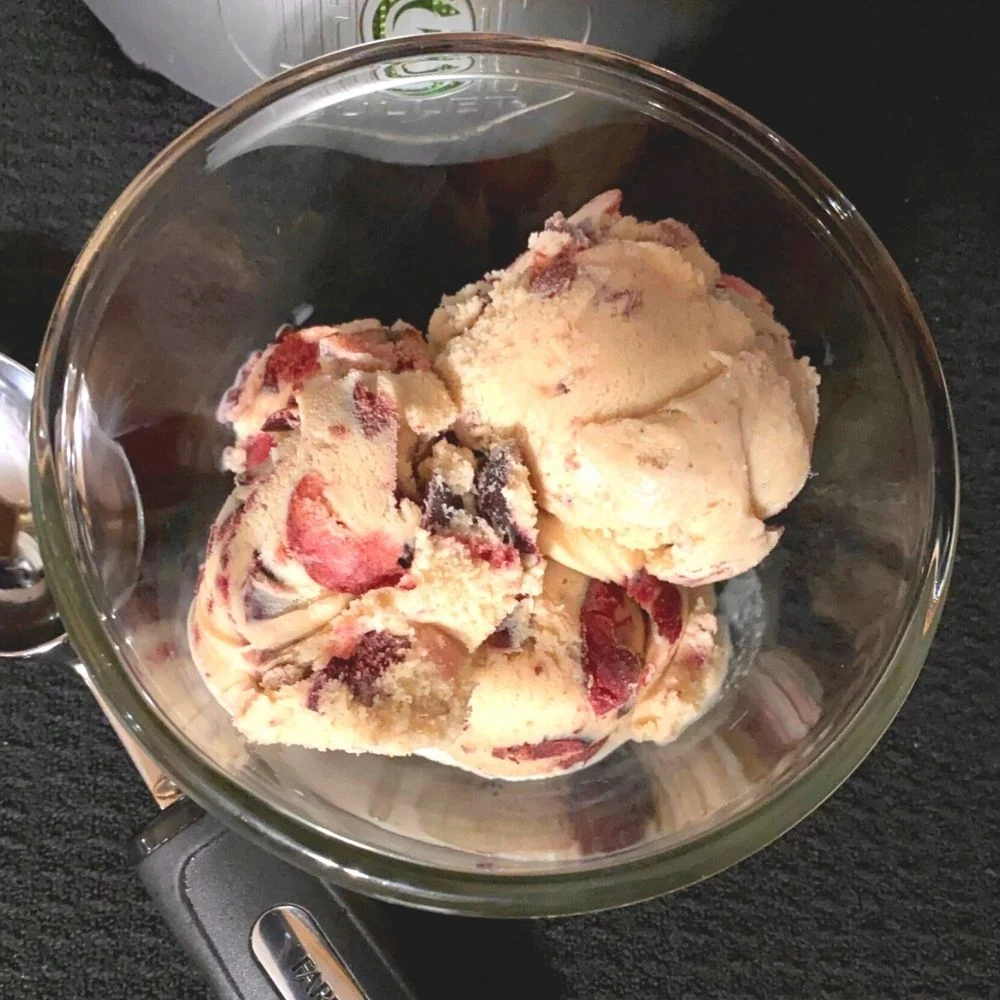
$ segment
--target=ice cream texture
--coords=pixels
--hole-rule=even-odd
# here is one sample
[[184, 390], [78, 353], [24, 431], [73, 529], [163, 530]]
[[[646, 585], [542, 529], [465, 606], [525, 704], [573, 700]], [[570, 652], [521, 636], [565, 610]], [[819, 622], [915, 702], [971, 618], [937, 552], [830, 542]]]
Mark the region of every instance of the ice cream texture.
[[429, 335], [437, 370], [457, 400], [459, 433], [470, 440], [507, 436], [519, 442], [537, 490], [542, 553], [595, 578], [620, 581], [640, 570], [686, 587], [726, 579], [754, 566], [776, 545], [781, 533], [765, 523], [796, 496], [807, 478], [818, 412], [818, 376], [807, 360], [794, 358], [788, 331], [778, 323], [765, 296], [739, 279], [723, 274], [688, 227], [671, 219], [651, 224], [620, 215], [620, 193], [614, 190], [596, 198], [572, 216], [553, 216], [513, 265], [445, 299], [430, 321]]
[[795, 359], [789, 336], [760, 292], [721, 271], [685, 225], [671, 220], [650, 224], [620, 215], [620, 193], [606, 192], [568, 218], [555, 214], [510, 267], [443, 299], [425, 338], [409, 324], [361, 320], [333, 327], [283, 328], [270, 346], [250, 356], [219, 406], [218, 418], [232, 425], [236, 439], [223, 457], [237, 484], [213, 525], [189, 619], [190, 646], [207, 684], [249, 741], [395, 755], [417, 753], [494, 778], [536, 778], [588, 765], [628, 740], [666, 742], [706, 710], [722, 686], [726, 660], [710, 584], [753, 567], [774, 547], [781, 533], [765, 522], [793, 499], [806, 479], [817, 418], [817, 375], [805, 359]]

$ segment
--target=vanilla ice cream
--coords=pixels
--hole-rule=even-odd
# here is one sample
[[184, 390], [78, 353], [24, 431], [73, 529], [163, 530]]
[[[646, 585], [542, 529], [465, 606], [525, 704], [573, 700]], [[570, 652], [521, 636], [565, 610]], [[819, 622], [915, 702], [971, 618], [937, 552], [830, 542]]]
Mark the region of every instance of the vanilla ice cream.
[[431, 320], [429, 333], [437, 370], [459, 404], [459, 434], [471, 441], [500, 434], [519, 441], [537, 488], [542, 552], [593, 577], [621, 581], [642, 569], [662, 579], [690, 586], [725, 579], [756, 565], [776, 544], [781, 533], [764, 523], [792, 500], [807, 479], [818, 408], [817, 375], [806, 359], [794, 358], [788, 331], [775, 321], [765, 297], [743, 281], [723, 274], [688, 227], [671, 219], [647, 224], [620, 214], [620, 192], [602, 194], [569, 218], [554, 216], [511, 266], [445, 299]]
[[454, 419], [455, 409], [441, 381], [428, 370], [422, 339], [374, 327], [346, 368], [344, 327], [282, 332], [278, 341], [246, 365], [222, 409], [234, 424], [238, 440], [225, 459], [238, 473], [237, 486], [215, 522], [191, 616], [189, 641], [208, 684], [246, 736], [258, 743], [285, 742], [317, 748], [406, 753], [455, 736], [464, 722], [472, 675], [472, 654], [521, 601], [540, 591], [542, 564], [538, 555], [534, 504], [516, 446], [499, 443], [477, 454], [438, 438]]
[[335, 327], [288, 328], [246, 361], [218, 410], [236, 436], [223, 459], [237, 483], [213, 527], [188, 627], [193, 654], [210, 688], [250, 741], [398, 755], [416, 753], [494, 778], [537, 778], [589, 765], [628, 740], [666, 743], [702, 713], [721, 690], [728, 655], [710, 584], [754, 567], [776, 545], [781, 531], [766, 523], [795, 497], [808, 476], [818, 410], [818, 377], [806, 359], [796, 359], [789, 336], [761, 292], [720, 270], [686, 225], [672, 220], [649, 223], [620, 215], [620, 193], [602, 194], [569, 218], [555, 215], [511, 266], [444, 298], [431, 320], [427, 340], [409, 324], [361, 320]]

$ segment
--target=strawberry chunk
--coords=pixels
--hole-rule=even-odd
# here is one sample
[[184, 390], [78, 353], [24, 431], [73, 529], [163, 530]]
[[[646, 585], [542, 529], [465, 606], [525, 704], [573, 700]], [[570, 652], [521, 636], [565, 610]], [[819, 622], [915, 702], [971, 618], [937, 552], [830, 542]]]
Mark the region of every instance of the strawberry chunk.
[[301, 478], [292, 493], [286, 521], [287, 548], [299, 561], [313, 580], [332, 591], [356, 594], [361, 594], [376, 587], [393, 585], [401, 579], [403, 571], [399, 564], [403, 546], [384, 533], [376, 532], [360, 535], [353, 533], [337, 519], [334, 509], [326, 493], [326, 485], [319, 473], [309, 472]]
[[606, 738], [593, 742], [577, 738], [562, 738], [542, 741], [534, 744], [528, 743], [506, 747], [495, 747], [491, 752], [493, 757], [518, 763], [538, 760], [559, 758], [559, 767], [566, 768], [584, 762], [594, 756], [606, 742]]
[[683, 626], [683, 602], [679, 589], [672, 584], [655, 578], [644, 570], [640, 570], [627, 584], [627, 592], [651, 617], [660, 635], [671, 642], [676, 642], [680, 637]]
[[275, 441], [270, 434], [265, 432], [260, 432], [250, 437], [246, 446], [246, 461], [248, 469], [259, 465], [266, 460]]
[[290, 384], [293, 388], [300, 388], [309, 375], [319, 370], [319, 349], [317, 343], [305, 340], [297, 331], [290, 331], [275, 344], [267, 354], [263, 379], [263, 388], [273, 391], [277, 390], [282, 383]]
[[588, 587], [581, 611], [581, 628], [583, 651], [583, 665], [587, 680], [588, 696], [595, 713], [600, 716], [624, 706], [633, 698], [638, 688], [643, 663], [636, 651], [623, 643], [623, 634], [633, 618], [628, 612], [627, 597], [624, 589], [618, 585], [594, 580]]
[[456, 540], [467, 551], [472, 558], [487, 562], [493, 570], [511, 569], [520, 566], [520, 558], [516, 549], [511, 546], [494, 543], [483, 537], [467, 534], [453, 536]]

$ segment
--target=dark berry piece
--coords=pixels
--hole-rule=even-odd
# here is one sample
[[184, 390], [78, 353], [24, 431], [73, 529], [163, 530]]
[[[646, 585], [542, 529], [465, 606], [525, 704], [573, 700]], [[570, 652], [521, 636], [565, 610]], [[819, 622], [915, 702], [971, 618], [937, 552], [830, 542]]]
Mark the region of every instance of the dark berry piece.
[[380, 631], [369, 631], [363, 635], [350, 655], [344, 658], [334, 657], [312, 684], [307, 699], [307, 707], [317, 711], [321, 693], [329, 680], [337, 680], [345, 684], [357, 700], [369, 708], [373, 704], [377, 692], [376, 683], [393, 664], [402, 660], [410, 644], [407, 638]]
[[521, 648], [524, 629], [516, 612], [512, 612], [502, 620], [495, 630], [489, 637], [487, 641], [491, 647], [500, 650], [515, 650]]
[[630, 615], [625, 590], [618, 585], [594, 580], [589, 584], [581, 611], [581, 628], [583, 664], [587, 679], [588, 695], [594, 711], [599, 716], [620, 708], [630, 702], [637, 691], [642, 668], [642, 661], [635, 651], [622, 643], [621, 629]]
[[430, 531], [449, 527], [456, 514], [465, 509], [462, 497], [448, 486], [441, 475], [436, 473], [431, 478], [427, 486], [423, 503], [422, 527], [426, 530]]
[[491, 449], [481, 462], [477, 470], [474, 484], [476, 493], [478, 513], [493, 529], [504, 544], [512, 547], [522, 554], [533, 554], [536, 550], [534, 543], [517, 525], [504, 492], [509, 480], [511, 468], [511, 452], [508, 446], [499, 446]]
[[653, 621], [660, 635], [672, 642], [676, 642], [680, 637], [683, 626], [683, 602], [679, 589], [672, 584], [655, 578], [644, 570], [640, 570], [628, 583], [627, 588], [629, 596], [644, 609]]
[[262, 427], [262, 430], [266, 432], [276, 432], [292, 430], [298, 427], [300, 422], [300, 418], [296, 409], [292, 407], [286, 407], [275, 412], [268, 417]]

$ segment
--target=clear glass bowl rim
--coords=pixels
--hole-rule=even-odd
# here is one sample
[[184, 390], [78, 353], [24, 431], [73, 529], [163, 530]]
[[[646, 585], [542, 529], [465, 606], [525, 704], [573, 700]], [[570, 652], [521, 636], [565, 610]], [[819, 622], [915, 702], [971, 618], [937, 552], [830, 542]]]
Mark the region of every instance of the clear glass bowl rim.
[[[151, 161], [109, 209], [75, 262], [52, 313], [37, 370], [32, 417], [32, 501], [49, 581], [69, 636], [92, 681], [117, 718], [193, 799], [241, 834], [275, 854], [330, 881], [379, 898], [447, 912], [489, 916], [563, 915], [623, 905], [675, 890], [718, 873], [777, 839], [823, 802], [867, 756], [901, 707], [925, 660], [947, 592], [956, 544], [959, 498], [957, 447], [950, 403], [936, 351], [916, 300], [888, 253], [848, 199], [797, 150], [740, 108], [674, 73], [637, 59], [579, 43], [482, 33], [410, 37], [357, 46], [320, 57], [266, 81], [194, 125]], [[614, 72], [709, 112], [766, 154], [768, 172], [781, 171], [809, 195], [812, 210], [822, 209], [822, 223], [850, 252], [852, 266], [863, 270], [867, 287], [909, 342], [921, 373], [929, 407], [936, 460], [931, 522], [916, 595], [906, 626], [867, 700], [826, 749], [795, 780], [747, 812], [696, 839], [641, 860], [572, 872], [527, 876], [448, 871], [406, 861], [352, 844], [246, 792], [214, 763], [176, 739], [163, 719], [122, 666], [80, 566], [87, 565], [71, 520], [63, 463], [52, 447], [63, 396], [65, 366], [74, 322], [104, 248], [141, 207], [144, 197], [184, 154], [300, 88], [384, 61], [458, 52], [542, 58]]]

